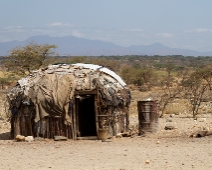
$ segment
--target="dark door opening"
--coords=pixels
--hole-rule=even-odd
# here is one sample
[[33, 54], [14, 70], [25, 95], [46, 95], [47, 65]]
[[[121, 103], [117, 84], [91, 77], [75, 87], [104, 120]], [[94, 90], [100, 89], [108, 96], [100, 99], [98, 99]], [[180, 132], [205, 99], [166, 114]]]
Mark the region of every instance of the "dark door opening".
[[96, 127], [95, 112], [94, 99], [94, 95], [81, 95], [77, 97], [76, 98], [76, 105], [78, 124], [78, 128], [79, 132], [78, 136], [82, 137], [85, 136], [97, 136], [96, 131]]

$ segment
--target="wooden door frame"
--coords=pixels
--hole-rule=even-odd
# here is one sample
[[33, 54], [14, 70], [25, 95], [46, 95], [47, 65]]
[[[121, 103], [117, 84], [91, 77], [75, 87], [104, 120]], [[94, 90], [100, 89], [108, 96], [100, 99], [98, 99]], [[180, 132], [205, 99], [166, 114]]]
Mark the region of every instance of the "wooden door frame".
[[76, 96], [79, 95], [93, 95], [94, 97], [94, 110], [95, 114], [96, 130], [96, 134], [98, 137], [98, 131], [99, 127], [98, 122], [98, 116], [99, 114], [98, 109], [99, 111], [98, 106], [98, 95], [97, 90], [94, 90], [90, 91], [75, 91], [74, 97], [73, 100], [73, 116], [72, 114], [73, 118], [72, 122], [73, 124], [73, 130], [72, 135], [73, 133], [73, 139], [76, 140], [77, 140], [77, 134], [79, 129], [78, 114], [77, 116], [78, 112], [77, 114], [78, 111], [76, 107]]

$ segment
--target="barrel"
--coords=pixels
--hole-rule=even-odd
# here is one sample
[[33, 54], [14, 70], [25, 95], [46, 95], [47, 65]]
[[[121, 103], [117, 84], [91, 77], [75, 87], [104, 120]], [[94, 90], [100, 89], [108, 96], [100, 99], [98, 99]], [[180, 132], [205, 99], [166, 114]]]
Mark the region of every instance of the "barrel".
[[159, 115], [159, 111], [158, 111], [159, 106], [157, 101], [138, 101], [137, 104], [138, 113], [139, 125], [139, 135], [142, 135], [144, 133], [153, 133], [157, 132], [158, 126]]
[[97, 136], [98, 140], [106, 140], [108, 137], [108, 130], [106, 129], [98, 129], [98, 135]]

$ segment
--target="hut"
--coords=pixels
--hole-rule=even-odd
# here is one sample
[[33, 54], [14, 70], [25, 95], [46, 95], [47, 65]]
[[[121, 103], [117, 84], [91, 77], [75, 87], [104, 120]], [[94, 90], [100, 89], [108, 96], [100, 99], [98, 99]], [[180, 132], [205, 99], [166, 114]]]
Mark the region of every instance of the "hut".
[[131, 97], [130, 92], [125, 83], [116, 73], [107, 68], [98, 65], [78, 63], [76, 64], [65, 64], [49, 65], [48, 67], [34, 71], [26, 77], [19, 80], [15, 86], [11, 88], [8, 94], [8, 100], [10, 108], [11, 132], [11, 138], [14, 139], [18, 135], [51, 138], [58, 136], [64, 136], [70, 139], [88, 138], [95, 137], [99, 139], [115, 135], [119, 133], [128, 131], [129, 119], [129, 115], [128, 111]]

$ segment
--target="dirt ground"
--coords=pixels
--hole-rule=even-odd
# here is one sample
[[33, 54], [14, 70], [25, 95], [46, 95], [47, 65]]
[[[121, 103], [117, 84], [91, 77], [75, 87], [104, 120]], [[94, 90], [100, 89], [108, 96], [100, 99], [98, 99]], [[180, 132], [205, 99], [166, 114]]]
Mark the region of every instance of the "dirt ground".
[[[200, 138], [189, 138], [190, 134], [197, 131], [199, 129], [212, 127], [212, 118], [204, 115], [204, 119], [200, 118], [195, 121], [191, 118], [187, 118], [179, 115], [174, 117], [160, 118], [159, 123], [158, 132], [153, 134], [147, 134], [144, 136], [139, 136], [108, 139], [107, 141], [91, 140], [84, 140], [72, 141], [74, 140], [62, 141], [45, 140], [37, 139], [32, 142], [16, 142], [12, 140], [2, 140], [7, 139], [8, 131], [1, 129], [0, 134], [0, 169], [6, 169], [11, 170], [16, 169], [38, 169], [43, 170], [47, 169], [64, 170], [74, 169], [83, 170], [121, 170], [158, 169], [171, 169], [175, 170], [184, 169], [198, 169], [207, 170], [212, 169], [212, 161], [211, 163], [212, 150], [211, 146], [212, 142], [212, 137], [208, 136]], [[137, 116], [131, 116], [131, 124], [137, 125]], [[173, 126], [176, 128], [172, 130], [166, 130], [163, 128], [167, 125]]]
[[[43, 170], [49, 169], [60, 170], [68, 170], [72, 169], [81, 170], [146, 170], [162, 170], [166, 169], [171, 170], [187, 170], [191, 169], [212, 170], [212, 163], [211, 159], [212, 155], [212, 150], [211, 146], [212, 142], [212, 136], [207, 136], [199, 138], [188, 137], [199, 130], [205, 129], [208, 130], [212, 129], [212, 116], [209, 114], [200, 115], [198, 119], [194, 120], [186, 114], [180, 114], [178, 115], [167, 115], [159, 120], [157, 133], [152, 134], [148, 133], [142, 136], [136, 135], [132, 137], [114, 138], [105, 141], [95, 140], [81, 140], [75, 141], [71, 140], [65, 141], [60, 141], [37, 139], [32, 142], [17, 142], [13, 140], [8, 140], [10, 124], [3, 119], [0, 119], [0, 169], [5, 170], [29, 169], [36, 170], [36, 169]], [[142, 99], [135, 93], [132, 102], [133, 107], [130, 111], [130, 121], [131, 127], [137, 128], [138, 124], [138, 120], [136, 112], [136, 97]], [[171, 130], [164, 130], [165, 126], [171, 126], [175, 128]], [[148, 95], [144, 97], [149, 97]]]

